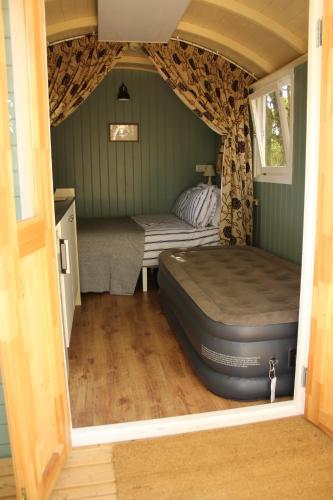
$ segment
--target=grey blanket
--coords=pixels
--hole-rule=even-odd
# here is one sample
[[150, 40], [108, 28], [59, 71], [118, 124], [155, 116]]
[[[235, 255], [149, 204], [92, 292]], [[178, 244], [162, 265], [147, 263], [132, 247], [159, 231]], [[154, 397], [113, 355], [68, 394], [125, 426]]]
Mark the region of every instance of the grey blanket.
[[81, 292], [103, 292], [107, 291], [111, 294], [120, 295], [130, 295], [134, 293], [135, 288], [143, 262], [144, 240], [144, 230], [129, 217], [113, 217], [106, 218], [78, 219], [78, 246]]

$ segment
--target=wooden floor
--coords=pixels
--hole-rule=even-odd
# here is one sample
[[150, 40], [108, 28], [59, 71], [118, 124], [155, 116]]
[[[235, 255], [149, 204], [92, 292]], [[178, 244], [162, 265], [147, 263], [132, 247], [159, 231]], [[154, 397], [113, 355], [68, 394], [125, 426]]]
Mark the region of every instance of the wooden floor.
[[9, 457], [4, 459], [0, 459], [0, 500], [15, 500], [16, 496], [15, 483], [14, 473], [12, 463], [12, 461]]
[[69, 353], [70, 369], [70, 393], [73, 427], [98, 425], [181, 415], [233, 408], [252, 404], [226, 400], [211, 393], [201, 383], [193, 372], [166, 320], [159, 305], [157, 289], [144, 294], [139, 290], [132, 296], [111, 296], [107, 294], [83, 294], [82, 299], [82, 306], [76, 311]]
[[[70, 458], [62, 471], [49, 500], [73, 500], [94, 499], [101, 498], [111, 500], [117, 500], [113, 460], [113, 449], [111, 445], [103, 445], [99, 446], [76, 448], [72, 450]], [[16, 500], [15, 479], [11, 458], [0, 460], [0, 500]]]
[[117, 500], [113, 460], [113, 451], [111, 445], [89, 447], [74, 448], [68, 461], [61, 473], [50, 500], [70, 500], [103, 498], [110, 500]]

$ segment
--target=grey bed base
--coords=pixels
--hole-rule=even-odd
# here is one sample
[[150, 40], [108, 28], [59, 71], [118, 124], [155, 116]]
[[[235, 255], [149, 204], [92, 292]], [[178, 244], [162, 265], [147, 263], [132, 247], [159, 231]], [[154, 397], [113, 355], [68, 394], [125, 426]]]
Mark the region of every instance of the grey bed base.
[[276, 393], [277, 397], [292, 395], [294, 387], [295, 365], [298, 323], [258, 326], [232, 326], [217, 322], [207, 317], [171, 275], [164, 266], [160, 264], [158, 278], [160, 289], [160, 299], [162, 307], [194, 370], [207, 388], [213, 392], [225, 398], [246, 401], [270, 398], [269, 360], [274, 358], [277, 362], [276, 369], [277, 380]]

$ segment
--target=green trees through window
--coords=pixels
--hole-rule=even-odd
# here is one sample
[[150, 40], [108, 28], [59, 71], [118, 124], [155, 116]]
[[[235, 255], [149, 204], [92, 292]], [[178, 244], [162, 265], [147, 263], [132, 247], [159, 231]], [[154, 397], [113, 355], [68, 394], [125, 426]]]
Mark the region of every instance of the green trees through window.
[[262, 175], [266, 176], [273, 175], [285, 176], [286, 182], [290, 182], [291, 178], [291, 164], [290, 135], [292, 116], [292, 78], [291, 73], [255, 91], [250, 97], [251, 110], [256, 134], [255, 139], [255, 150], [257, 154], [255, 158], [255, 163], [258, 163], [257, 176]]
[[265, 96], [265, 166], [276, 166], [285, 165], [285, 152], [283, 140], [281, 123], [279, 110], [276, 93], [275, 91]]

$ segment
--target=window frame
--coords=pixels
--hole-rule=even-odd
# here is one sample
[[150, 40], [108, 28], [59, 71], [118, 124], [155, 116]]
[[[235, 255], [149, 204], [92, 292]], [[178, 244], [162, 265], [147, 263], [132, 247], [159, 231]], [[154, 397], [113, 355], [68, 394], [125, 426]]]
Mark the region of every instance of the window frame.
[[[282, 74], [281, 73], [268, 83], [264, 83], [256, 82], [254, 92], [250, 94], [249, 99], [254, 131], [253, 149], [254, 179], [257, 182], [269, 182], [285, 184], [292, 184], [293, 148], [294, 97], [294, 72], [292, 67]], [[264, 148], [264, 136], [262, 132], [264, 128], [264, 118], [260, 121], [258, 105], [262, 97], [273, 92], [276, 93], [282, 133], [283, 142], [285, 154], [285, 165], [277, 166], [267, 166], [263, 165], [263, 160], [265, 155]], [[280, 92], [281, 87], [287, 83], [291, 87], [289, 109], [290, 107], [290, 121], [288, 125], [287, 115]], [[258, 140], [258, 134], [262, 133], [262, 141]], [[264, 113], [264, 108], [261, 112]]]

